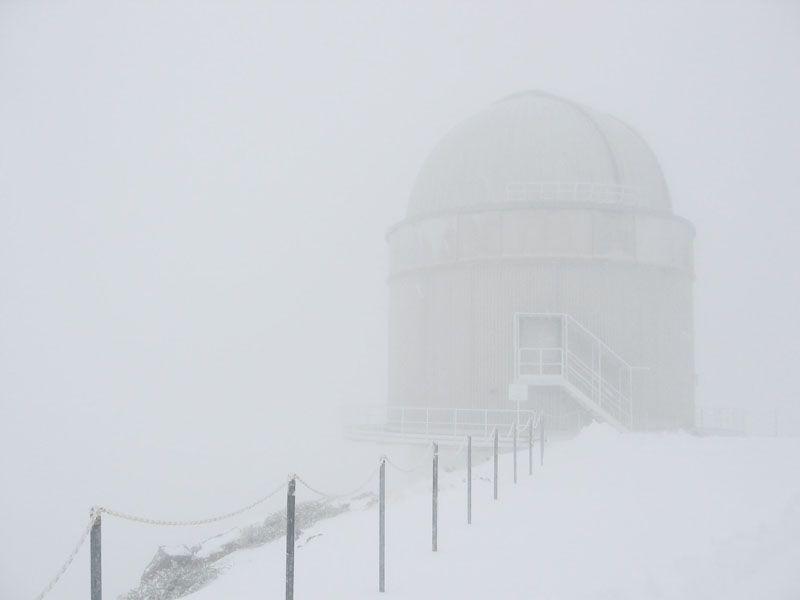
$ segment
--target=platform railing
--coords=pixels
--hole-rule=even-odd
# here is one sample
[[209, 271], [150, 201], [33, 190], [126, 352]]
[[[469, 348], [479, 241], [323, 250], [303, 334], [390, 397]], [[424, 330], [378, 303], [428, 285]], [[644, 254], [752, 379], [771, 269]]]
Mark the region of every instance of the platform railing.
[[800, 407], [793, 403], [788, 403], [768, 405], [741, 405], [698, 403], [695, 407], [695, 430], [702, 435], [793, 437], [800, 437]]
[[525, 347], [519, 349], [518, 353], [517, 368], [517, 376], [538, 376], [559, 375], [563, 375], [564, 357], [564, 352], [562, 348], [541, 348]]
[[532, 422], [534, 427], [538, 426], [540, 416], [538, 412], [522, 409], [443, 408], [439, 407], [423, 406], [360, 405], [346, 407], [344, 411], [344, 428], [347, 435], [354, 438], [397, 439], [407, 441], [422, 441], [433, 437], [445, 444], [448, 439], [462, 440], [464, 435], [472, 435], [488, 439], [496, 428], [504, 442], [510, 439], [512, 426], [522, 427], [527, 423]]

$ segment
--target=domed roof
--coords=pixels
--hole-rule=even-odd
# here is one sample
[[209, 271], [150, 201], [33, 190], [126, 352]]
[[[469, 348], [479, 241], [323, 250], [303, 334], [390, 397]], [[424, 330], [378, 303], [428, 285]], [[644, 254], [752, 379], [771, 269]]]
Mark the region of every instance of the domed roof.
[[496, 102], [448, 132], [424, 163], [412, 190], [407, 216], [411, 217], [444, 211], [500, 205], [510, 206], [544, 204], [591, 203], [669, 211], [671, 207], [667, 188], [657, 160], [645, 141], [627, 125], [613, 117], [599, 113], [571, 101], [541, 92], [521, 92]]

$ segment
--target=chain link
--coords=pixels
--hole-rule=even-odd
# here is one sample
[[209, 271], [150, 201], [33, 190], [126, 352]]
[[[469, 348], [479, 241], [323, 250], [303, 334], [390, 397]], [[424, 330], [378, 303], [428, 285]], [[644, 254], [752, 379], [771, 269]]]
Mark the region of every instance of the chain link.
[[232, 518], [250, 510], [267, 501], [280, 491], [285, 488], [286, 483], [282, 483], [265, 496], [248, 505], [241, 508], [235, 511], [216, 516], [198, 520], [183, 521], [154, 519], [133, 515], [102, 507], [98, 510], [102, 512], [121, 519], [150, 525], [163, 526], [198, 526], [213, 523]]
[[350, 491], [342, 493], [334, 494], [324, 492], [313, 487], [309, 484], [300, 476], [296, 474], [296, 479], [311, 492], [328, 499], [335, 499], [353, 495], [357, 493], [367, 486], [370, 483], [377, 473], [380, 467], [380, 462], [370, 473], [366, 480], [365, 480], [356, 488]]
[[395, 469], [401, 472], [408, 473], [412, 473], [428, 465], [429, 463], [429, 456], [432, 450], [432, 446], [429, 446], [423, 461], [416, 465], [410, 468], [405, 468], [398, 465], [391, 461], [388, 457], [384, 457], [387, 463]]
[[73, 550], [68, 557], [59, 570], [52, 578], [48, 584], [40, 594], [36, 596], [35, 600], [42, 600], [53, 588], [71, 565], [80, 550], [84, 544], [93, 526], [100, 514], [99, 509], [93, 508], [90, 514], [89, 520]]

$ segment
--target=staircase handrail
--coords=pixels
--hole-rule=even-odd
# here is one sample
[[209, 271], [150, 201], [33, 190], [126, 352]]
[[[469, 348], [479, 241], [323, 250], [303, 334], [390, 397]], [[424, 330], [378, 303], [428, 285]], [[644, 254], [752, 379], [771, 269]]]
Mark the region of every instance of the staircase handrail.
[[[598, 381], [604, 386], [610, 389], [615, 393], [624, 398], [630, 399], [630, 396], [625, 394], [622, 389], [619, 388], [614, 385], [609, 378], [602, 378], [598, 376]], [[582, 367], [588, 372], [594, 376], [596, 373], [586, 362], [573, 352], [567, 351], [568, 357]]]
[[566, 313], [562, 313], [565, 319], [570, 323], [575, 325], [585, 333], [599, 343], [603, 348], [611, 354], [628, 368], [633, 370], [633, 366], [616, 352], [604, 341], [599, 336], [588, 329], [570, 315]]

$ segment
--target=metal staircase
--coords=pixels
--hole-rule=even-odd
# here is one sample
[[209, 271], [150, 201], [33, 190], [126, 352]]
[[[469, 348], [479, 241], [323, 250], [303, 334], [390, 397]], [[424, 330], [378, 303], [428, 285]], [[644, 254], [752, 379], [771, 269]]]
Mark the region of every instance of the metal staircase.
[[529, 313], [518, 313], [515, 317], [516, 348], [515, 365], [515, 381], [534, 386], [555, 386], [560, 387], [599, 420], [607, 422], [620, 430], [629, 430], [632, 426], [632, 367], [597, 336], [567, 314]]

